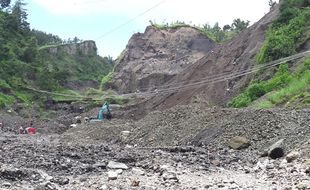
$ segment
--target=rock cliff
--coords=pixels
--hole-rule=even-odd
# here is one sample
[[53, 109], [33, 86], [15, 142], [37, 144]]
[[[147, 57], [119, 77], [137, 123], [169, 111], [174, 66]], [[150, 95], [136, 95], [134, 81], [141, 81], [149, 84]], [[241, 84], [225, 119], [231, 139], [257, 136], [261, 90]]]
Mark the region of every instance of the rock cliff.
[[152, 26], [146, 28], [145, 33], [138, 33], [133, 35], [129, 41], [127, 46], [122, 55], [115, 69], [115, 74], [112, 81], [109, 83], [110, 87], [122, 93], [141, 91], [154, 90], [154, 87], [163, 84], [186, 69], [190, 65], [198, 60], [215, 46], [215, 43], [196, 29], [189, 27], [184, 27], [173, 29], [159, 29]]
[[[154, 92], [155, 87], [159, 91], [171, 88], [177, 88], [177, 89], [162, 93], [155, 93], [150, 96], [143, 95], [144, 99], [130, 109], [135, 115], [144, 115], [148, 111], [156, 109], [164, 109], [172, 107], [179, 104], [188, 104], [194, 101], [209, 105], [225, 105], [228, 100], [237, 94], [246, 86], [253, 76], [248, 75], [215, 83], [202, 82], [209, 78], [216, 76], [224, 76], [228, 74], [233, 74], [250, 68], [255, 62], [255, 55], [261, 47], [265, 39], [265, 33], [272, 22], [277, 18], [279, 11], [279, 6], [275, 6], [272, 10], [261, 19], [226, 43], [220, 44], [216, 44], [198, 32], [191, 28], [185, 28], [165, 30], [160, 30], [148, 27], [144, 34], [136, 34], [132, 37], [116, 70], [111, 87], [118, 90], [121, 93], [128, 92], [132, 92], [138, 89], [148, 90]], [[182, 86], [200, 81], [202, 84], [184, 88]]]
[[60, 45], [55, 47], [51, 47], [48, 49], [50, 54], [57, 54], [61, 52], [65, 52], [70, 55], [80, 55], [93, 56], [97, 55], [97, 48], [95, 42], [91, 40], [87, 40], [80, 43], [68, 44]]

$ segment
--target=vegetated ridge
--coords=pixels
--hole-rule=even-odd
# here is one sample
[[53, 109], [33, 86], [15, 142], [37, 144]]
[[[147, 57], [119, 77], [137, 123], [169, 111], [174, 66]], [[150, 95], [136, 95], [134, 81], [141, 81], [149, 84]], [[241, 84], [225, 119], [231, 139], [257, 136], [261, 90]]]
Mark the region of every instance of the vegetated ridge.
[[44, 102], [48, 100], [59, 100], [63, 97], [54, 97], [50, 95], [37, 93], [29, 90], [29, 87], [32, 88], [54, 92], [58, 92], [67, 93], [78, 96], [81, 91], [85, 91], [90, 88], [98, 88], [102, 78], [107, 75], [114, 65], [113, 59], [110, 57], [101, 58], [97, 53], [97, 48], [94, 41], [82, 41], [76, 37], [68, 40], [63, 40], [55, 35], [32, 29], [30, 29], [30, 25], [27, 21], [27, 13], [24, 8], [25, 4], [23, 1], [17, 1], [11, 6], [5, 1], [1, 1], [0, 20], [0, 108], [11, 108], [16, 109], [19, 107], [28, 108], [36, 104], [40, 107], [44, 107]]

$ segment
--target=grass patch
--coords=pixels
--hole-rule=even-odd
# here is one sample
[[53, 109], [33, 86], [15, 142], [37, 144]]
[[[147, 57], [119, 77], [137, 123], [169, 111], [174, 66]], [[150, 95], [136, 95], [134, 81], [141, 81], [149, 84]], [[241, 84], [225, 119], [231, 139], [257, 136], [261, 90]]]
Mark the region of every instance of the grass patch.
[[[286, 102], [290, 102], [291, 98], [297, 96], [301, 97], [299, 98], [303, 98], [303, 97], [299, 95], [302, 94], [306, 88], [307, 89], [310, 85], [310, 72], [309, 70], [303, 74], [300, 78], [296, 78], [291, 81], [288, 85], [288, 86], [283, 88], [278, 91], [275, 92], [268, 96], [266, 101], [271, 103], [274, 107], [275, 106], [282, 104]], [[267, 104], [264, 102], [262, 102], [262, 104]]]
[[124, 105], [125, 104], [129, 102], [129, 99], [125, 98], [121, 96], [116, 95], [112, 95], [114, 96], [111, 96], [107, 98], [106, 97], [106, 101], [107, 101], [112, 104]]
[[[280, 65], [275, 75], [270, 79], [266, 81], [254, 81], [246, 88], [244, 92], [239, 95], [231, 100], [228, 104], [229, 107], [236, 107], [234, 108], [246, 107], [252, 104], [251, 103], [267, 93], [265, 100], [261, 101], [257, 103], [256, 107], [261, 108], [270, 108], [279, 105], [287, 103], [285, 102], [290, 102], [293, 97], [300, 95], [310, 88], [310, 58], [306, 58], [301, 65], [297, 67], [294, 73], [290, 73], [287, 64]], [[302, 96], [299, 97], [302, 98]]]
[[62, 45], [63, 44], [52, 44], [50, 45], [44, 45], [38, 48], [38, 50], [42, 50], [52, 48], [56, 48]]
[[289, 72], [288, 65], [286, 64], [282, 64], [284, 65], [280, 65], [274, 77], [267, 81], [252, 81], [252, 83], [246, 88], [244, 92], [239, 95], [231, 100], [228, 104], [229, 107], [240, 108], [249, 106], [251, 103], [267, 93], [277, 89], [279, 89], [283, 87], [289, 83], [292, 79], [292, 77]]
[[302, 107], [302, 106], [309, 105], [310, 103], [309, 99], [310, 95], [309, 96], [310, 82], [310, 58], [307, 58], [302, 65], [301, 65], [289, 76], [291, 79], [288, 83], [287, 85], [283, 86], [280, 88], [274, 90], [263, 98], [265, 99], [261, 101], [256, 105], [256, 107], [261, 108], [269, 108], [281, 105], [290, 105], [297, 104]]
[[[222, 43], [231, 39], [235, 36], [240, 32], [240, 30], [232, 27], [233, 23], [232, 26], [227, 25], [225, 26], [230, 28], [224, 29], [225, 25], [222, 29], [219, 25], [219, 23], [215, 23], [214, 27], [207, 24], [206, 24], [202, 26], [198, 26], [185, 23], [186, 22], [177, 21], [176, 22], [168, 23], [164, 23], [164, 22], [160, 24], [154, 22], [150, 22], [153, 27], [159, 29], [165, 30], [170, 29], [176, 29], [184, 27], [189, 27], [195, 29], [207, 37], [218, 43]], [[248, 27], [246, 25], [244, 29]]]
[[16, 91], [15, 94], [16, 99], [17, 99], [25, 103], [30, 103], [33, 98], [34, 97], [30, 94], [26, 92], [22, 91]]
[[103, 77], [100, 84], [100, 91], [101, 91], [106, 88], [107, 83], [112, 79], [113, 73], [114, 72], [110, 72], [110, 73]]
[[8, 107], [10, 106], [16, 101], [14, 97], [10, 95], [6, 95], [2, 93], [0, 93], [0, 108]]
[[270, 101], [266, 100], [259, 102], [256, 106], [256, 107], [260, 108], [269, 109], [267, 108], [272, 108], [274, 106]]
[[0, 79], [0, 90], [8, 91], [11, 90], [11, 86], [4, 80]]
[[51, 95], [52, 99], [56, 102], [60, 102], [73, 101], [79, 101], [83, 100], [83, 96], [81, 96], [78, 92], [71, 90], [63, 89], [65, 90], [60, 90], [55, 93], [64, 94], [68, 95], [69, 96], [59, 95], [55, 95], [57, 94]]

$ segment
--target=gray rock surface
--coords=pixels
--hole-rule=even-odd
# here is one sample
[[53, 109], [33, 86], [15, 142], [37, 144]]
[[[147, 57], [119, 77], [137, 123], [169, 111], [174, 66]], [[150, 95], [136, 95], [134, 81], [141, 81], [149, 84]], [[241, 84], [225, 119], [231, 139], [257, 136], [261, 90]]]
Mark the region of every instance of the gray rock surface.
[[113, 169], [120, 169], [127, 170], [128, 168], [128, 166], [126, 164], [112, 161], [109, 161], [108, 165], [107, 166], [108, 168]]
[[233, 149], [238, 150], [246, 148], [250, 146], [250, 140], [249, 140], [245, 137], [239, 136], [237, 136], [233, 138], [228, 142], [228, 146]]

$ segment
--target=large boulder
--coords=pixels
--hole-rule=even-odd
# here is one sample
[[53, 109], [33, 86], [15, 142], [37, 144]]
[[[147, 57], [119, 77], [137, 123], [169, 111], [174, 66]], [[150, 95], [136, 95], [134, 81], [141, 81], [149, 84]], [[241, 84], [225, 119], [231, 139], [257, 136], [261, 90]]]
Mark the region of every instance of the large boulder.
[[285, 153], [284, 142], [283, 144], [284, 140], [285, 139], [280, 139], [280, 140], [270, 146], [268, 152], [268, 156], [273, 159], [275, 159], [283, 157]]
[[233, 149], [238, 150], [246, 148], [250, 146], [250, 140], [245, 137], [239, 136], [235, 136], [237, 137], [233, 137], [228, 143], [228, 146]]

